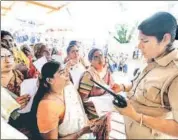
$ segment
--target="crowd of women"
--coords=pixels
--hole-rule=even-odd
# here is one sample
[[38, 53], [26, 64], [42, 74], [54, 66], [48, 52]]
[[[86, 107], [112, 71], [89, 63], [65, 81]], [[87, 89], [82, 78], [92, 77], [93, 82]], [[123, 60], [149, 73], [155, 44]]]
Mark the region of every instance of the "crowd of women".
[[[64, 61], [57, 61], [52, 55], [59, 55], [55, 49], [51, 50], [48, 46], [42, 43], [38, 43], [33, 46], [24, 45], [19, 49], [15, 43], [12, 35], [7, 31], [1, 31], [1, 103], [1, 111], [1, 121], [6, 127], [6, 131], [1, 132], [1, 137], [7, 138], [50, 139], [103, 139], [116, 138], [110, 134], [112, 128], [110, 124], [111, 118], [111, 112], [106, 112], [103, 116], [99, 116], [90, 97], [99, 97], [108, 93], [93, 83], [91, 79], [111, 89], [116, 95], [123, 91], [127, 93], [127, 107], [123, 108], [115, 107], [114, 111], [123, 115], [125, 128], [125, 132], [120, 133], [131, 139], [155, 139], [168, 138], [166, 139], [178, 138], [178, 72], [178, 51], [173, 42], [178, 39], [177, 22], [174, 16], [166, 12], [158, 12], [142, 22], [138, 27], [139, 33], [139, 42], [138, 46], [147, 61], [147, 65], [137, 77], [136, 77], [128, 84], [118, 84], [114, 82], [107, 59], [100, 48], [92, 48], [88, 54], [89, 65], [80, 55], [80, 43], [74, 40], [69, 43], [66, 50], [67, 56]], [[37, 91], [34, 97], [30, 112], [26, 113], [19, 113], [19, 111], [27, 106], [32, 98], [30, 93], [21, 93], [21, 83], [26, 79], [34, 78], [38, 79], [37, 84]], [[34, 62], [43, 57], [47, 60], [40, 71], [34, 66]], [[17, 130], [9, 133], [11, 129]]]

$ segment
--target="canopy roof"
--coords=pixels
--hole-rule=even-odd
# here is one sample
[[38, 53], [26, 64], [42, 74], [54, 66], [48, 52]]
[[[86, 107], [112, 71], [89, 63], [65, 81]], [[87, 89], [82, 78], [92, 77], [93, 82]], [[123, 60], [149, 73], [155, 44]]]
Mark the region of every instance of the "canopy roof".
[[[6, 16], [11, 12], [15, 12], [13, 11], [17, 8], [22, 8], [20, 11], [20, 9], [17, 10], [22, 12], [20, 13], [25, 13], [22, 10], [27, 9], [31, 11], [35, 11], [37, 15], [39, 13], [37, 12], [43, 13], [50, 14], [57, 11], [61, 10], [62, 8], [66, 6], [70, 3], [72, 2], [69, 1], [1, 1], [1, 16]], [[28, 10], [24, 10], [26, 11]]]
[[21, 28], [18, 21], [27, 21], [29, 22], [34, 21], [38, 25], [43, 25], [37, 29], [44, 30], [51, 28], [54, 28], [54, 30], [63, 29], [74, 29], [82, 37], [93, 37], [101, 38], [105, 35], [107, 39], [108, 30], [114, 30], [115, 23], [126, 23], [132, 25], [137, 21], [141, 21], [152, 14], [157, 11], [168, 11], [172, 13], [178, 20], [178, 11], [177, 13], [178, 5], [177, 1], [167, 2], [169, 1], [33, 1], [27, 0], [25, 1], [1, 1], [1, 25], [5, 25], [14, 26], [16, 28]]

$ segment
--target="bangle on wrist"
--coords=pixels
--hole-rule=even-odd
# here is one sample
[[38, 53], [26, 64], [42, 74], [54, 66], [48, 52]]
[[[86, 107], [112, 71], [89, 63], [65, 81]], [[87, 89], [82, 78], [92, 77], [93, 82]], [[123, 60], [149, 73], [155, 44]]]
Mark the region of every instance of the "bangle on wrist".
[[141, 114], [140, 121], [140, 126], [142, 126], [143, 122], [143, 114]]

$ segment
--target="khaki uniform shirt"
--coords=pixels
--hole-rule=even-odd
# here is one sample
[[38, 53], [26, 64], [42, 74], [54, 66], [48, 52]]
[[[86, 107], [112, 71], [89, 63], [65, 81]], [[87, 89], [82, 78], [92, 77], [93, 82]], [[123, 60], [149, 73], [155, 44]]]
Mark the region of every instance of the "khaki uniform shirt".
[[[166, 119], [172, 119], [176, 121], [178, 124], [178, 76], [177, 76], [170, 82], [169, 86], [161, 96], [161, 91], [165, 82], [168, 79], [176, 73], [178, 73], [178, 50], [174, 50], [163, 57], [156, 58], [154, 62], [149, 63], [143, 71], [135, 81], [131, 91], [128, 93], [128, 97], [136, 111], [143, 114], [154, 117], [158, 117]], [[132, 139], [159, 139], [164, 138], [171, 139], [175, 137], [172, 137], [147, 127], [144, 124], [140, 126], [140, 124], [134, 121], [127, 117], [124, 117], [125, 122], [126, 126], [126, 130], [127, 138]]]

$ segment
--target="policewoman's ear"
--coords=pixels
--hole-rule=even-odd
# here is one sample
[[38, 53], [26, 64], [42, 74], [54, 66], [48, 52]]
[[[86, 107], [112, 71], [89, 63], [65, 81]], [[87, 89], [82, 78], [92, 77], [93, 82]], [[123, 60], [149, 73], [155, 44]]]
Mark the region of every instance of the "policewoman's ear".
[[166, 43], [166, 46], [171, 43], [171, 34], [167, 33], [165, 34], [164, 35], [162, 41], [165, 45]]

